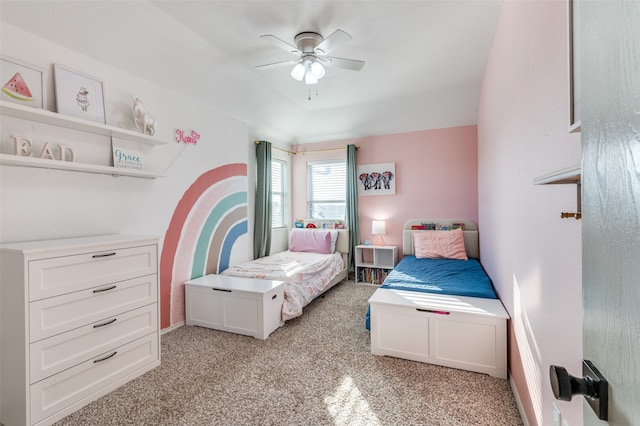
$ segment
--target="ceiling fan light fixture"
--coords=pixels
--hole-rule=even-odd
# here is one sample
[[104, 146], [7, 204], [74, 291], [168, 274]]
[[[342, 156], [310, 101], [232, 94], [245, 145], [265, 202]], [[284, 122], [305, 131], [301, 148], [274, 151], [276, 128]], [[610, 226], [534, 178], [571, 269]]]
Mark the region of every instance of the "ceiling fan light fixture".
[[301, 82], [304, 78], [304, 82], [308, 85], [317, 84], [319, 79], [321, 79], [326, 73], [323, 65], [318, 61], [314, 58], [306, 58], [304, 61], [295, 65], [291, 72], [291, 76], [296, 80]]
[[308, 85], [318, 84], [318, 79], [310, 72], [307, 72], [305, 75], [305, 83]]
[[324, 77], [326, 72], [325, 69], [321, 63], [317, 61], [314, 61], [311, 65], [310, 70], [312, 75], [318, 80]]
[[339, 29], [332, 33], [329, 37], [325, 38], [320, 34], [315, 32], [301, 32], [294, 37], [295, 46], [273, 35], [267, 34], [259, 37], [290, 53], [298, 56], [297, 60], [283, 61], [257, 66], [258, 69], [269, 69], [277, 66], [294, 64], [290, 74], [296, 81], [304, 81], [307, 86], [315, 84], [326, 75], [326, 66], [335, 67], [358, 71], [364, 66], [364, 61], [326, 56], [341, 44], [351, 39], [350, 35]]
[[301, 82], [307, 72], [307, 71], [306, 67], [301, 63], [297, 63], [294, 67], [291, 72], [291, 76], [296, 80]]

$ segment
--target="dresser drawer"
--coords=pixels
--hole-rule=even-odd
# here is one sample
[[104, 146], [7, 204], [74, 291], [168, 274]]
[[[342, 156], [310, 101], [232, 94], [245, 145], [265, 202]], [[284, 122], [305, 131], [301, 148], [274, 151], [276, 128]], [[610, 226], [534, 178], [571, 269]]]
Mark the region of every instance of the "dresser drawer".
[[36, 423], [86, 398], [90, 398], [92, 394], [159, 359], [158, 335], [154, 333], [135, 341], [116, 348], [92, 359], [34, 384], [30, 387], [31, 405], [31, 422]]
[[99, 355], [110, 349], [124, 344], [158, 330], [158, 319], [157, 304], [152, 304], [75, 329], [31, 344], [30, 353], [30, 380], [31, 384]]
[[119, 249], [112, 248], [102, 251], [85, 253], [71, 256], [55, 257], [29, 262], [29, 300], [33, 301], [76, 291], [86, 288], [156, 273], [157, 269], [157, 245], [152, 245]]
[[157, 301], [157, 274], [147, 276], [92, 288], [85, 290], [33, 302], [29, 303], [30, 329], [30, 343], [62, 333], [88, 324], [92, 324], [113, 316]]

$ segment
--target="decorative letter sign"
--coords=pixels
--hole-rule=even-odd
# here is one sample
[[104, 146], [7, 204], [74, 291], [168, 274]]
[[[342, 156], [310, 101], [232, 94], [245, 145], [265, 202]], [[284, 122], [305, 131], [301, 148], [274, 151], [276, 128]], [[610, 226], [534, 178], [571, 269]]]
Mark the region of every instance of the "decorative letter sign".
[[[59, 158], [56, 158], [54, 148], [50, 147], [49, 142], [45, 142], [39, 157], [43, 159], [57, 160], [64, 161], [75, 162], [76, 158], [75, 152], [72, 148], [58, 144], [57, 149], [58, 147]], [[14, 152], [16, 156], [27, 157], [33, 157], [33, 145], [31, 140], [20, 136], [11, 136], [14, 143]], [[69, 154], [69, 158], [67, 161], [67, 151]]]
[[[69, 147], [62, 145], [58, 145], [59, 152], [59, 156], [61, 161], [66, 161], [75, 162], [75, 151]], [[69, 152], [70, 156], [69, 160], [66, 159], [66, 152]]]
[[55, 160], [55, 156], [53, 152], [49, 146], [49, 142], [45, 142], [40, 158], [45, 159]]
[[180, 143], [181, 142], [187, 144], [197, 144], [198, 141], [201, 135], [194, 130], [191, 130], [190, 134], [186, 135], [185, 134], [185, 130], [180, 129], [176, 129], [176, 142]]
[[31, 140], [17, 136], [10, 136], [14, 141], [14, 145], [15, 149], [14, 151], [16, 156], [25, 156], [29, 157], [33, 155], [31, 148], [32, 144]]

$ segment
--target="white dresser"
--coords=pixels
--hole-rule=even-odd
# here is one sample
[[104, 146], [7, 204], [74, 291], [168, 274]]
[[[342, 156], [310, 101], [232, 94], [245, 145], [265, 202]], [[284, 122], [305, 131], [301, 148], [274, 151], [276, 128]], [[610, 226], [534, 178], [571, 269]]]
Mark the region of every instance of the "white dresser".
[[0, 246], [1, 367], [2, 405], [0, 422], [7, 426], [51, 424], [160, 364], [158, 256], [158, 239], [153, 237], [108, 235], [100, 236], [6, 244]]

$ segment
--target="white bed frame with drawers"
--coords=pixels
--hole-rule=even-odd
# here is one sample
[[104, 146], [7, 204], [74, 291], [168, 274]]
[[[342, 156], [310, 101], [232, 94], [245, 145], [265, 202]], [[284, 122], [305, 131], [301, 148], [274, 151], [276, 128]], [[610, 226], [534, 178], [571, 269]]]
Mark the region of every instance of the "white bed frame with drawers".
[[[370, 310], [371, 349], [372, 355], [384, 355], [483, 373], [503, 379], [507, 379], [507, 322], [509, 316], [499, 299], [491, 299], [435, 294], [379, 288], [369, 300]], [[423, 223], [436, 223], [442, 226], [450, 226], [454, 223], [465, 223], [464, 239], [468, 256], [479, 258], [478, 232], [475, 224], [466, 220], [429, 220], [410, 220], [403, 231], [403, 255], [414, 254], [412, 225]]]

